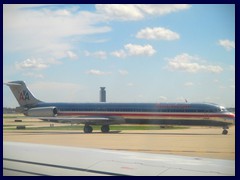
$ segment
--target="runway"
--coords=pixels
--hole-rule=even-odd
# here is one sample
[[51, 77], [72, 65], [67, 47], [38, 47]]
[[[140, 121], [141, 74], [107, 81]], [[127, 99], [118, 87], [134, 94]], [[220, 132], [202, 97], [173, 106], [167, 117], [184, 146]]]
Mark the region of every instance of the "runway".
[[[71, 130], [17, 130], [10, 130], [4, 129], [3, 134], [3, 141], [23, 142], [59, 145], [81, 147], [106, 149], [143, 152], [152, 153], [169, 154], [191, 156], [203, 157], [234, 160], [235, 158], [235, 126], [229, 127], [229, 131], [228, 135], [221, 135], [222, 130], [221, 127], [191, 127], [188, 129], [178, 129], [168, 130], [164, 129], [154, 130], [134, 130], [112, 131], [110, 133], [104, 134], [99, 131], [95, 131], [91, 134], [85, 134], [81, 131]], [[23, 119], [23, 122], [19, 123], [19, 125], [24, 124], [31, 126], [48, 126], [51, 124], [35, 119]], [[13, 125], [18, 124], [11, 118], [6, 118], [4, 121], [4, 125]], [[57, 126], [62, 124], [53, 124]]]

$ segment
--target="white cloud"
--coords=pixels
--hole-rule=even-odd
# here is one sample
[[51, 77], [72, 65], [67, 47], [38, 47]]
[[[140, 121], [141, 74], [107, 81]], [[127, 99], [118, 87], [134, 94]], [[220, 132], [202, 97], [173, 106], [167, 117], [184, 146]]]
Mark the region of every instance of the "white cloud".
[[146, 39], [164, 40], [175, 40], [180, 38], [180, 35], [175, 32], [172, 31], [168, 29], [160, 27], [151, 28], [147, 27], [148, 28], [143, 29], [138, 32], [136, 36], [137, 38]]
[[129, 43], [124, 46], [124, 51], [123, 49], [116, 51], [112, 52], [111, 55], [112, 55], [119, 58], [124, 58], [128, 56], [151, 56], [156, 53], [156, 50], [150, 45], [149, 44], [145, 45], [142, 46], [142, 45], [133, 44]]
[[[190, 7], [189, 5], [137, 5], [133, 4], [127, 5], [121, 4], [105, 5], [107, 4], [100, 5], [96, 5], [96, 12], [91, 12], [83, 10], [79, 11], [79, 6], [72, 5], [71, 8], [59, 5], [48, 5], [44, 4], [36, 5], [25, 5], [23, 4], [15, 5], [8, 4], [3, 6], [3, 26], [4, 52], [14, 52], [19, 51], [28, 53], [27, 56], [40, 56], [43, 58], [53, 58], [57, 59], [64, 58], [76, 58], [75, 53], [71, 51], [74, 45], [69, 39], [70, 38], [90, 34], [105, 33], [111, 31], [111, 27], [107, 25], [102, 25], [99, 23], [104, 23], [110, 20], [120, 19], [125, 20], [138, 20], [143, 18], [147, 15], [161, 15], [186, 9]], [[112, 55], [118, 57], [125, 57], [126, 55], [125, 50], [112, 52]], [[99, 54], [95, 54], [101, 58], [106, 58], [106, 53]]]
[[185, 85], [183, 86], [189, 87], [194, 85], [195, 84], [191, 82], [187, 82], [183, 84]]
[[144, 45], [144, 46], [133, 44], [128, 44], [123, 47], [127, 50], [127, 54], [131, 56], [135, 56], [144, 55], [151, 56], [156, 52], [154, 48], [150, 45]]
[[218, 43], [218, 44], [223, 47], [228, 51], [233, 50], [231, 49], [235, 49], [235, 42], [233, 41], [231, 41], [227, 39], [223, 40], [219, 40]]
[[71, 14], [72, 13], [68, 10], [64, 9], [60, 10], [58, 10], [54, 11], [54, 14], [58, 16], [70, 16]]
[[15, 63], [16, 69], [24, 70], [25, 69], [32, 69], [36, 70], [45, 69], [49, 67], [46, 63], [40, 62], [39, 60], [33, 59], [27, 59], [19, 63], [17, 62]]
[[128, 75], [128, 71], [124, 70], [120, 70], [118, 72], [122, 75], [124, 75], [122, 76]]
[[52, 65], [62, 64], [62, 62], [54, 58], [48, 58], [43, 60], [40, 58], [42, 62], [44, 62], [48, 64], [54, 64]]
[[197, 57], [192, 56], [186, 53], [184, 53], [179, 55], [178, 55], [173, 58], [168, 60], [168, 69], [173, 70], [177, 70], [184, 71], [192, 73], [201, 72], [199, 71], [204, 71], [216, 73], [219, 73], [223, 71], [223, 68], [217, 65], [213, 66], [215, 65], [201, 64], [199, 63], [200, 59]]
[[107, 53], [103, 51], [98, 51], [93, 54], [94, 56], [94, 57], [102, 59], [106, 59], [107, 57]]
[[123, 50], [118, 50], [120, 51], [115, 51], [110, 54], [112, 55], [119, 58], [125, 58], [127, 55], [125, 51]]
[[223, 71], [223, 68], [219, 66], [209, 65], [205, 66], [203, 66], [203, 70], [204, 70], [215, 73], [219, 73]]
[[106, 59], [107, 57], [107, 53], [104, 51], [99, 51], [93, 52], [85, 51], [85, 56], [90, 57], [92, 57], [102, 59]]
[[150, 15], [163, 15], [182, 10], [187, 10], [190, 6], [191, 5], [181, 4], [150, 4], [146, 5], [142, 4], [100, 4], [96, 5], [97, 12], [101, 14], [105, 14], [110, 20], [115, 19], [127, 21], [132, 20], [140, 20], [144, 18], [145, 16]]
[[83, 35], [109, 32], [112, 29], [108, 26], [100, 25], [100, 23], [106, 21], [105, 16], [100, 14], [83, 11], [77, 11], [73, 9], [67, 9], [58, 5], [46, 6], [39, 8], [31, 8], [27, 5], [13, 5], [9, 4], [3, 6], [3, 25], [4, 47], [4, 51], [14, 52], [19, 51], [23, 52], [26, 51], [29, 56], [37, 56], [57, 58], [57, 59], [66, 57], [70, 56], [65, 52], [73, 50], [73, 45], [69, 39], [70, 37]]
[[74, 52], [70, 51], [68, 51], [66, 52], [69, 58], [72, 59], [76, 59], [77, 57], [77, 56]]
[[140, 10], [136, 5], [132, 5], [116, 4], [100, 4], [96, 5], [97, 12], [101, 13], [99, 14], [104, 14], [110, 19], [128, 20], [138, 20], [143, 19], [144, 15], [143, 14]]
[[139, 4], [141, 5], [137, 5], [144, 13], [152, 15], [163, 15], [175, 12], [182, 10], [185, 10], [190, 8], [190, 5], [186, 4]]
[[11, 4], [11, 6], [10, 6], [7, 4], [3, 4], [4, 8], [13, 9], [21, 9], [34, 8], [38, 8], [46, 6], [48, 6], [51, 4]]
[[167, 101], [167, 97], [163, 96], [159, 96], [159, 101]]
[[109, 75], [112, 73], [110, 72], [106, 72], [94, 69], [90, 69], [92, 70], [87, 71], [87, 74], [96, 75], [98, 76]]
[[30, 58], [27, 59], [21, 62], [15, 62], [15, 66], [17, 70], [40, 70], [48, 68], [51, 64], [61, 64], [61, 62], [53, 58], [49, 58], [44, 60], [40, 58]]

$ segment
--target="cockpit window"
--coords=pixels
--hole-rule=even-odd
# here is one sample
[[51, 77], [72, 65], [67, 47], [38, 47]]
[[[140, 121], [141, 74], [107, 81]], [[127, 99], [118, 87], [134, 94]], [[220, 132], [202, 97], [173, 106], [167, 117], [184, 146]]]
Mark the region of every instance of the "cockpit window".
[[220, 110], [222, 111], [226, 111], [226, 109], [224, 107], [220, 106]]

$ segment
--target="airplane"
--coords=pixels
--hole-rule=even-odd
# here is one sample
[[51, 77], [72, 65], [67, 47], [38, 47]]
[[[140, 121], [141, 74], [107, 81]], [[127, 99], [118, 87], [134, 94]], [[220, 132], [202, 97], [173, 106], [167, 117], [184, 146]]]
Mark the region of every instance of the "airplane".
[[51, 145], [38, 144], [14, 142], [3, 142], [3, 176], [235, 176], [235, 160], [228, 160], [196, 157], [192, 157], [176, 155], [158, 154], [135, 152], [131, 152], [115, 150], [109, 150], [89, 148], [71, 147]]
[[11, 81], [4, 84], [10, 87], [11, 90], [18, 102], [20, 106], [16, 108], [17, 111], [22, 113], [26, 116], [39, 118], [44, 121], [65, 123], [78, 124], [84, 124], [84, 133], [92, 133], [93, 129], [91, 125], [101, 125], [101, 131], [107, 134], [110, 130], [109, 125], [116, 124], [151, 124], [174, 125], [192, 125], [215, 126], [219, 126], [223, 127], [222, 135], [228, 134], [228, 129], [230, 125], [234, 124], [235, 114], [228, 111], [225, 107], [210, 103], [187, 103], [189, 102], [181, 103], [110, 103], [106, 102], [92, 103], [58, 103], [60, 102], [53, 103], [40, 101], [35, 97], [27, 87], [24, 81]]

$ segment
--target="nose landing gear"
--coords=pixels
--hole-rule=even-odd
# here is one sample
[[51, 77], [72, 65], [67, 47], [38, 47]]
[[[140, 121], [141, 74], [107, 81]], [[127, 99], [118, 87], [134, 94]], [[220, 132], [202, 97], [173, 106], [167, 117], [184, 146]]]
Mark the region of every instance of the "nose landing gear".
[[226, 130], [230, 128], [228, 126], [224, 126], [223, 129], [222, 135], [223, 133], [223, 135], [227, 135], [228, 134], [228, 130]]

